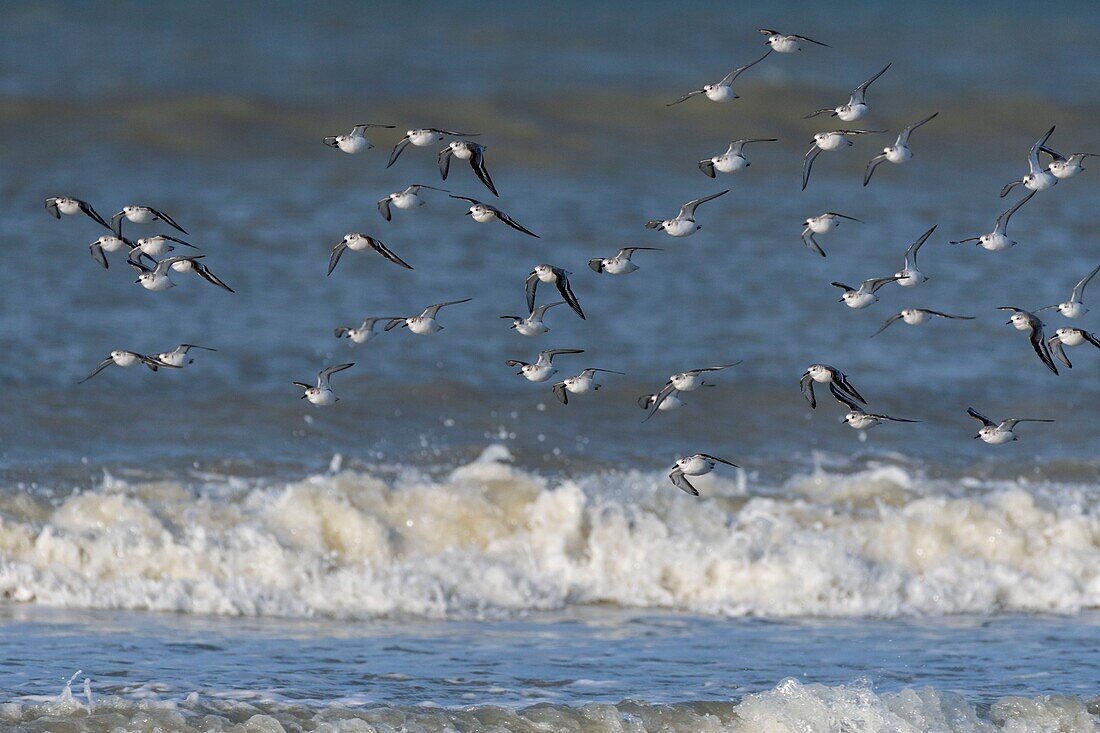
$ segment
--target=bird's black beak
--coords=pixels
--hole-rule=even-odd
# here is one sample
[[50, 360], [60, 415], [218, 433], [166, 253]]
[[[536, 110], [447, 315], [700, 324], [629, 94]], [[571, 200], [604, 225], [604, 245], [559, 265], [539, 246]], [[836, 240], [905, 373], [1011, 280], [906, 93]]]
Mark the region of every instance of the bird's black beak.
[[303, 393], [300, 398], [300, 399], [304, 399], [306, 398], [306, 394]]
[[466, 211], [464, 215], [472, 215], [472, 212], [470, 211]]
[[981, 437], [980, 434], [978, 435], [973, 436], [973, 439], [979, 439]]
[[839, 303], [843, 303], [844, 302], [844, 298], [842, 296], [838, 301]]
[[1005, 325], [1012, 325], [1012, 321], [1010, 319], [1008, 322], [1007, 320]]
[[523, 373], [523, 371], [521, 370], [514, 373], [517, 375], [522, 375]]
[[846, 417], [842, 417], [839, 422], [843, 424], [847, 422], [847, 418]]

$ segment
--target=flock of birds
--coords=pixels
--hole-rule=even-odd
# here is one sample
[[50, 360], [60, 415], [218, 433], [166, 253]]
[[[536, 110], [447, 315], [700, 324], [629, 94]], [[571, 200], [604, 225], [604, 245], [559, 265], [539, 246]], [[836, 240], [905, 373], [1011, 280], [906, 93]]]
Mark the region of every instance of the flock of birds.
[[[173, 255], [177, 245], [197, 249], [175, 235], [161, 234], [130, 240], [122, 234], [123, 222], [143, 225], [161, 222], [182, 235], [188, 234], [170, 215], [146, 205], [126, 205], [108, 221], [86, 202], [72, 197], [50, 197], [44, 202], [48, 212], [59, 219], [64, 215], [85, 215], [110, 231], [88, 246], [93, 260], [108, 269], [107, 254], [127, 251], [127, 264], [137, 272], [137, 284], [155, 293], [173, 287], [172, 275], [191, 273], [230, 293], [235, 292], [212, 272], [201, 254]], [[1018, 185], [1030, 192], [998, 217], [992, 232], [950, 242], [954, 244], [972, 242], [991, 252], [1014, 246], [1007, 231], [1010, 218], [1036, 194], [1080, 173], [1090, 153], [1061, 154], [1048, 145], [1054, 126], [1029, 149], [1027, 174], [1003, 186], [1002, 199]], [[1008, 324], [1028, 335], [1033, 350], [1048, 370], [1058, 375], [1056, 360], [1072, 368], [1063, 348], [1089, 343], [1100, 349], [1100, 338], [1082, 328], [1061, 327], [1048, 339], [1038, 312], [1052, 310], [1072, 320], [1088, 312], [1083, 303], [1084, 289], [1100, 270], [1099, 265], [1077, 283], [1067, 301], [1032, 311], [1006, 306], [999, 309], [1011, 313]], [[586, 317], [564, 268], [542, 262], [525, 279], [527, 315], [502, 315], [521, 336], [536, 337], [550, 330], [543, 321], [551, 308], [566, 304], [581, 320]], [[391, 167], [408, 147], [424, 148], [450, 139], [436, 157], [443, 182], [448, 179], [452, 158], [468, 162], [475, 176], [493, 196], [500, 196], [485, 164], [485, 146], [467, 139], [479, 135], [440, 128], [408, 129], [392, 150], [387, 167]], [[826, 385], [831, 395], [847, 409], [842, 422], [860, 431], [888, 422], [909, 423], [918, 421], [867, 411], [867, 401], [837, 367], [814, 363], [801, 376], [800, 387], [812, 410], [818, 407], [813, 385]], [[526, 236], [539, 237], [494, 205], [424, 184], [414, 184], [379, 199], [378, 212], [389, 222], [396, 211], [410, 211], [425, 204], [424, 190], [443, 192], [469, 205], [466, 214], [479, 224], [497, 221]], [[877, 291], [891, 284], [912, 289], [928, 279], [917, 267], [917, 252], [937, 228], [932, 226], [905, 250], [903, 268], [891, 276], [866, 278], [856, 288], [837, 281], [831, 284], [843, 291], [839, 303], [861, 310], [878, 301]], [[469, 302], [470, 298], [428, 305], [420, 314], [365, 318], [360, 325], [336, 328], [335, 336], [359, 344], [399, 326], [421, 336], [439, 333], [441, 309]], [[677, 105], [700, 95], [715, 103], [739, 98], [731, 86], [740, 75], [773, 54], [800, 52], [804, 43], [829, 46], [805, 36], [761, 28], [769, 48], [763, 56], [728, 73], [717, 82], [688, 92], [667, 106]], [[682, 394], [712, 385], [704, 379], [741, 363], [737, 362], [683, 371], [671, 376], [660, 390], [637, 399], [648, 420], [657, 413], [682, 407]], [[143, 364], [151, 370], [181, 368], [191, 363], [190, 350], [211, 348], [183, 343], [171, 351], [147, 355], [123, 349], [112, 351], [81, 384], [112, 365], [125, 368]], [[853, 136], [883, 134], [885, 130], [842, 128], [817, 133], [802, 162], [802, 190], [807, 187], [814, 162], [821, 153], [850, 149]], [[726, 190], [684, 203], [674, 217], [646, 222], [645, 227], [676, 238], [690, 236], [702, 227], [695, 221], [699, 207], [730, 192]], [[902, 129], [894, 141], [868, 162], [862, 182], [866, 187], [882, 162], [901, 165], [914, 158], [909, 144], [914, 131], [936, 118], [935, 111]], [[868, 115], [867, 89], [891, 68], [889, 63], [853, 90], [845, 103], [811, 112], [805, 119], [828, 115], [848, 124]], [[777, 141], [771, 138], [735, 139], [725, 152], [699, 162], [699, 169], [709, 177], [741, 171], [751, 165], [745, 155], [746, 145]], [[331, 275], [346, 252], [372, 250], [401, 268], [413, 268], [374, 236], [353, 231], [332, 248], [327, 275]], [[668, 475], [674, 485], [694, 496], [700, 494], [687, 478], [709, 474], [718, 464], [737, 465], [704, 452], [678, 458]], [[543, 383], [559, 372], [553, 358], [584, 353], [581, 349], [557, 348], [540, 351], [533, 363], [512, 359], [505, 363], [530, 382]], [[982, 424], [975, 438], [996, 446], [1017, 439], [1014, 428], [1021, 422], [1053, 422], [1045, 419], [1009, 418], [995, 422], [971, 407], [967, 413]], [[339, 401], [331, 385], [332, 376], [355, 365], [351, 362], [324, 367], [313, 382], [293, 382], [312, 405], [327, 406]], [[587, 368], [552, 385], [552, 391], [561, 403], [599, 389], [598, 374], [623, 374], [609, 369]], [[806, 219], [801, 240], [814, 254], [827, 256], [814, 237], [834, 231], [844, 220], [860, 221], [835, 211]], [[366, 135], [371, 128], [394, 129], [394, 125], [356, 124], [348, 134], [325, 137], [323, 143], [346, 154], [362, 153], [374, 147]], [[591, 259], [587, 265], [597, 274], [626, 275], [638, 269], [631, 256], [660, 247], [625, 247], [612, 257]], [[888, 318], [873, 336], [899, 321], [919, 326], [930, 319], [970, 320], [974, 318], [926, 308], [906, 308]], [[562, 300], [536, 304], [540, 284], [554, 289]]]

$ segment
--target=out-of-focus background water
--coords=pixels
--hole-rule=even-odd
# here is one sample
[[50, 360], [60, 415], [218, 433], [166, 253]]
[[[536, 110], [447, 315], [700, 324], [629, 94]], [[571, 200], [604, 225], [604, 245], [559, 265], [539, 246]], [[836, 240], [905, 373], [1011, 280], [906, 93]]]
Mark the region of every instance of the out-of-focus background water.
[[[0, 7], [0, 240], [0, 371], [6, 393], [0, 435], [0, 689], [4, 724], [42, 731], [52, 716], [102, 730], [145, 713], [160, 728], [225, 727], [267, 714], [289, 730], [360, 725], [323, 718], [326, 700], [375, 726], [473, 729], [471, 720], [416, 717], [410, 705], [473, 706], [480, 726], [534, 726], [485, 706], [549, 702], [561, 719], [550, 726], [648, 725], [664, 716], [671, 729], [784, 730], [771, 714], [949, 731], [1028, 724], [1092, 730], [1100, 678], [1088, 660], [1100, 604], [1097, 429], [1100, 350], [1067, 349], [1075, 368], [1050, 375], [996, 306], [1038, 307], [1061, 301], [1099, 259], [1092, 169], [1036, 196], [1011, 221], [1012, 250], [993, 253], [947, 241], [986, 232], [1019, 195], [997, 198], [1001, 185], [1025, 173], [1027, 147], [1054, 123], [1053, 146], [1065, 153], [1099, 148], [1097, 7], [1089, 3], [936, 3], [630, 4], [110, 3], [17, 2]], [[170, 212], [236, 295], [184, 276], [166, 293], [144, 292], [117, 253], [105, 272], [86, 253], [103, 230], [86, 217], [49, 218], [44, 197], [79, 196], [106, 216], [133, 202]], [[798, 376], [813, 361], [840, 366], [877, 410], [922, 421], [859, 434], [838, 423], [842, 410], [826, 398], [813, 413], [798, 393]], [[889, 62], [894, 66], [870, 88], [867, 126], [892, 132], [819, 157], [807, 191], [799, 191], [802, 154], [833, 119], [801, 116], [844, 101], [850, 89]], [[524, 339], [496, 316], [524, 308], [523, 279], [539, 261], [566, 267], [588, 319], [551, 309], [546, 336]], [[404, 129], [426, 125], [478, 133], [501, 198], [493, 198], [460, 160], [442, 183], [432, 148], [410, 148], [387, 170], [388, 153]], [[554, 346], [586, 350], [559, 360], [560, 377], [590, 365], [627, 372], [565, 406], [503, 364]], [[916, 289], [884, 288], [873, 308], [849, 311], [829, 284], [894, 273], [908, 244], [934, 223], [940, 226], [919, 254], [928, 282]], [[833, 46], [771, 56], [736, 81], [737, 101], [667, 103], [764, 53], [760, 25], [802, 33]], [[542, 238], [470, 221], [461, 202], [429, 190], [427, 206], [382, 220], [374, 202], [414, 182], [495, 203]], [[712, 388], [643, 424], [634, 400], [679, 370], [744, 359]], [[445, 330], [430, 339], [395, 330], [359, 347], [333, 337], [333, 327], [467, 297], [441, 314]], [[180, 372], [111, 369], [76, 385], [112, 348], [162, 352], [183, 341], [217, 348]], [[702, 449], [745, 467], [699, 480], [702, 500], [681, 495], [665, 477], [675, 456]], [[1023, 424], [1018, 443], [993, 448], [975, 440], [968, 406], [996, 416], [1053, 417], [1054, 425]], [[880, 167], [869, 187], [861, 186], [864, 164], [905, 125], [937, 110], [940, 116], [913, 135], [911, 164]], [[642, 228], [691, 199], [728, 188], [732, 193], [700, 208], [698, 234], [679, 240]], [[357, 364], [333, 380], [342, 401], [332, 409], [311, 408], [291, 383], [341, 360]], [[416, 268], [404, 271], [369, 253], [349, 252], [326, 278], [330, 248], [350, 230], [374, 235]], [[711, 181], [695, 165], [740, 137], [779, 137], [749, 148], [750, 169]], [[909, 305], [977, 317], [869, 335], [890, 315]], [[810, 254], [799, 239], [803, 220], [829, 210], [861, 218], [817, 239], [829, 257]], [[628, 245], [665, 248], [636, 254], [639, 271], [623, 278], [594, 274], [584, 263]], [[398, 125], [371, 133], [376, 149], [350, 157], [320, 143], [365, 121]], [[90, 676], [106, 708], [58, 693], [77, 667]], [[1095, 311], [1072, 323], [1048, 311], [1046, 324], [1100, 330]], [[536, 635], [566, 649], [552, 662], [528, 648]], [[631, 698], [667, 708], [579, 708]], [[573, 661], [608, 657], [614, 664], [593, 672]], [[128, 224], [127, 236], [159, 233], [160, 228]], [[197, 665], [190, 644], [211, 645]]]

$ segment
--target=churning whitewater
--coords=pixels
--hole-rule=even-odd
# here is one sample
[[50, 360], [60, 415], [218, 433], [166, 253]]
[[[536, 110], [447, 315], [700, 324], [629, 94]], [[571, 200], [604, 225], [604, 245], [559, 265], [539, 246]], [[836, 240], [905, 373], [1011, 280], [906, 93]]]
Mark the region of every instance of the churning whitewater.
[[597, 603], [732, 616], [886, 617], [911, 614], [1069, 613], [1100, 606], [1100, 522], [1097, 486], [932, 481], [890, 465], [848, 474], [814, 471], [777, 487], [755, 486], [742, 475], [700, 477], [701, 501], [685, 501], [663, 474], [622, 470], [552, 480], [511, 466], [506, 448], [491, 445], [480, 458], [441, 477], [406, 468], [389, 482], [367, 473], [343, 472], [276, 484], [224, 478], [193, 486], [167, 480], [132, 484], [108, 477], [101, 486], [51, 501], [24, 493], [6, 499], [0, 513], [0, 596], [17, 602], [76, 608], [142, 609], [202, 614], [363, 618], [390, 614], [477, 619]]

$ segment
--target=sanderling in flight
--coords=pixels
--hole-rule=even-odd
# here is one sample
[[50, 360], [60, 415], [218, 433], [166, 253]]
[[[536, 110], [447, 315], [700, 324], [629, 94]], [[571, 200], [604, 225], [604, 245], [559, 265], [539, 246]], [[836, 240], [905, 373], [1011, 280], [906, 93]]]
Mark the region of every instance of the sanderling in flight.
[[1048, 419], [1016, 418], [1003, 419], [1000, 423], [996, 423], [970, 406], [967, 411], [968, 415], [980, 421], [982, 426], [974, 437], [988, 444], [999, 445], [1019, 439], [1013, 432], [1017, 424], [1021, 422], [1040, 422], [1051, 423], [1055, 421]]
[[136, 239], [133, 244], [143, 253], [152, 257], [161, 256], [166, 255], [175, 249], [171, 242], [179, 244], [195, 249], [199, 249], [198, 247], [178, 238], [169, 235], [160, 234], [149, 237], [144, 237]]
[[126, 350], [113, 350], [110, 355], [99, 364], [92, 373], [77, 383], [81, 385], [94, 377], [107, 367], [112, 365], [127, 368], [140, 364], [146, 365], [150, 370], [155, 372], [160, 367], [173, 367], [173, 365], [160, 361], [153, 357]]
[[804, 229], [801, 234], [804, 244], [812, 251], [825, 258], [826, 254], [816, 241], [814, 235], [827, 233], [838, 227], [841, 219], [863, 223], [861, 219], [834, 212], [827, 212], [820, 215], [808, 218], [804, 222]]
[[330, 379], [333, 374], [351, 368], [355, 363], [347, 363], [324, 368], [318, 373], [315, 386], [301, 382], [292, 382], [304, 390], [301, 399], [306, 399], [314, 405], [323, 406], [331, 405], [340, 400], [332, 390], [330, 384]]
[[836, 130], [817, 133], [813, 136], [814, 141], [804, 157], [802, 173], [802, 190], [806, 189], [813, 163], [818, 155], [824, 151], [835, 151], [852, 146], [854, 143], [848, 139], [847, 135], [879, 134], [885, 131], [879, 130]]
[[387, 322], [393, 320], [393, 317], [368, 317], [363, 319], [361, 325], [357, 327], [343, 326], [334, 329], [334, 334], [336, 338], [348, 338], [351, 343], [358, 344], [365, 343], [380, 333], [376, 328], [377, 324], [384, 321]]
[[686, 476], [700, 476], [708, 474], [715, 468], [716, 464], [720, 463], [740, 469], [738, 465], [724, 459], [703, 453], [697, 453], [692, 455], [678, 458], [671, 470], [669, 477], [673, 484], [685, 492], [694, 496], [700, 495], [697, 489], [690, 482]]
[[918, 269], [916, 260], [918, 251], [936, 229], [938, 225], [934, 225], [929, 229], [923, 235], [907, 247], [904, 256], [904, 264], [903, 269], [895, 274], [897, 284], [906, 288], [916, 287], [929, 279]]
[[1035, 195], [1034, 190], [1009, 209], [997, 217], [993, 232], [974, 237], [965, 238], [960, 240], [951, 241], [950, 244], [959, 244], [973, 241], [979, 246], [989, 251], [1000, 251], [1016, 245], [1016, 241], [1010, 239], [1007, 234], [1007, 228], [1010, 218], [1028, 201]]
[[1081, 152], [1073, 153], [1068, 156], [1064, 156], [1056, 151], [1046, 146], [1041, 146], [1039, 151], [1048, 154], [1052, 159], [1047, 169], [1052, 175], [1061, 180], [1071, 178], [1084, 170], [1084, 159], [1088, 157], [1100, 157], [1100, 154]]
[[536, 362], [531, 363], [510, 359], [505, 362], [507, 366], [512, 367], [520, 366], [520, 370], [516, 374], [522, 376], [532, 382], [542, 382], [547, 380], [558, 371], [552, 364], [553, 357], [562, 354], [579, 354], [584, 352], [579, 349], [549, 349], [538, 353]]
[[912, 159], [913, 154], [909, 147], [909, 138], [913, 131], [936, 117], [939, 113], [936, 112], [915, 123], [906, 126], [899, 134], [894, 144], [883, 148], [883, 152], [869, 161], [865, 171], [863, 185], [867, 186], [876, 168], [883, 162], [889, 162], [895, 164], [903, 164]]
[[498, 220], [510, 227], [520, 232], [539, 239], [539, 236], [521, 225], [500, 209], [472, 198], [451, 194], [451, 198], [467, 201], [471, 204], [466, 214], [471, 216], [473, 220], [479, 223], [486, 223]]
[[189, 233], [185, 230], [168, 215], [151, 207], [140, 205], [127, 205], [112, 217], [110, 228], [117, 233], [121, 231], [121, 220], [124, 218], [132, 223], [146, 224], [157, 220], [162, 221], [183, 234]]
[[149, 267], [142, 263], [140, 259], [143, 253], [134, 258], [138, 248], [134, 248], [127, 262], [139, 273], [138, 279], [134, 281], [149, 291], [159, 292], [175, 286], [169, 277], [170, 272], [177, 272], [182, 273], [193, 272], [208, 282], [232, 293], [236, 292], [222, 281], [206, 266], [200, 260], [206, 255], [200, 255], [185, 257], [170, 257], [156, 262], [155, 266]]
[[1063, 345], [1073, 347], [1087, 342], [1100, 349], [1100, 341], [1095, 335], [1080, 328], [1068, 327], [1063, 327], [1056, 330], [1054, 335], [1048, 339], [1048, 346], [1053, 355], [1068, 367], [1072, 369], [1072, 364], [1064, 352]]
[[498, 317], [512, 321], [511, 328], [515, 330], [522, 335], [532, 337], [540, 335], [550, 330], [543, 322], [547, 310], [553, 307], [567, 303], [564, 300], [538, 306], [531, 311], [530, 315], [526, 317], [514, 315], [503, 315]]
[[853, 288], [843, 283], [834, 281], [830, 284], [841, 289], [845, 290], [839, 301], [851, 308], [858, 309], [866, 308], [879, 299], [875, 293], [884, 285], [899, 280], [897, 276], [872, 278], [861, 281], [859, 288]]
[[452, 156], [461, 160], [468, 160], [476, 176], [495, 197], [499, 195], [484, 162], [484, 153], [486, 147], [475, 142], [460, 140], [453, 140], [438, 155], [437, 161], [443, 181], [446, 181], [449, 173], [450, 160]]
[[375, 146], [367, 139], [365, 132], [369, 128], [395, 129], [394, 125], [367, 123], [362, 123], [354, 126], [351, 132], [343, 135], [329, 136], [323, 138], [323, 144], [349, 154], [353, 154], [369, 150]]
[[653, 416], [672, 392], [679, 393], [693, 391], [708, 385], [704, 380], [704, 375], [710, 373], [724, 370], [738, 365], [743, 362], [741, 360], [732, 363], [690, 370], [671, 375], [666, 383], [657, 394], [649, 408], [649, 412], [645, 420]]
[[1083, 293], [1085, 288], [1088, 284], [1100, 271], [1100, 266], [1098, 266], [1078, 282], [1074, 287], [1068, 300], [1059, 304], [1051, 305], [1040, 308], [1035, 312], [1040, 312], [1052, 309], [1057, 309], [1059, 313], [1068, 318], [1077, 318], [1090, 311], [1083, 303]]
[[831, 392], [835, 394], [839, 391], [866, 405], [866, 401], [850, 383], [846, 375], [833, 366], [818, 363], [810, 365], [800, 377], [800, 390], [809, 403], [812, 409], [816, 409], [817, 403], [813, 383], [828, 384]]
[[974, 317], [955, 315], [929, 309], [919, 308], [906, 308], [888, 318], [884, 323], [871, 337], [876, 336], [898, 320], [900, 320], [909, 325], [921, 325], [928, 321], [931, 317], [938, 317], [947, 319], [966, 320], [974, 320]]
[[200, 349], [215, 352], [217, 349], [191, 344], [181, 344], [174, 349], [168, 352], [162, 352], [153, 356], [157, 361], [169, 366], [179, 368], [192, 364], [194, 359], [188, 356], [189, 349]]
[[1012, 326], [1017, 330], [1028, 332], [1029, 339], [1037, 355], [1050, 371], [1057, 375], [1058, 370], [1052, 359], [1048, 345], [1044, 338], [1043, 323], [1039, 318], [1032, 313], [1015, 307], [1004, 306], [996, 308], [999, 310], [1012, 312], [1012, 317], [1005, 323]]
[[394, 192], [379, 200], [377, 204], [380, 214], [389, 222], [392, 217], [390, 203], [398, 209], [409, 210], [423, 205], [427, 202], [419, 196], [420, 189], [427, 189], [448, 192], [444, 189], [438, 188], [423, 184], [413, 184], [398, 192]]
[[699, 161], [698, 166], [701, 171], [710, 178], [716, 178], [716, 171], [720, 173], [732, 173], [745, 169], [751, 165], [743, 153], [744, 146], [750, 143], [778, 141], [776, 139], [740, 139], [730, 142], [727, 151], [722, 154]]
[[86, 202], [75, 198], [67, 197], [50, 197], [45, 199], [45, 207], [48, 212], [57, 219], [61, 219], [62, 214], [67, 215], [74, 215], [82, 213], [108, 229], [112, 228], [92, 206]]
[[416, 335], [433, 335], [444, 328], [437, 321], [437, 316], [440, 309], [447, 306], [469, 302], [473, 298], [466, 298], [461, 300], [452, 301], [430, 305], [419, 315], [406, 317], [397, 317], [390, 320], [384, 328], [386, 332], [399, 325], [407, 328]]
[[866, 430], [879, 425], [886, 421], [908, 423], [916, 423], [921, 421], [895, 417], [883, 414], [869, 413], [865, 411], [849, 396], [838, 390], [831, 390], [835, 399], [848, 407], [848, 411], [840, 421], [857, 430]]
[[1049, 138], [1055, 130], [1055, 126], [1052, 126], [1043, 137], [1032, 145], [1028, 155], [1029, 171], [1023, 178], [1006, 184], [1001, 190], [1000, 197], [1004, 197], [1017, 185], [1021, 184], [1029, 190], [1036, 192], [1046, 190], [1057, 184], [1059, 178], [1041, 165], [1038, 159], [1039, 150], [1045, 146]]
[[588, 263], [590, 268], [597, 273], [606, 273], [614, 275], [618, 275], [631, 273], [639, 269], [631, 260], [632, 254], [636, 251], [664, 251], [660, 248], [648, 247], [623, 247], [615, 256], [608, 258], [591, 258]]
[[869, 109], [866, 103], [866, 92], [869, 86], [888, 70], [892, 64], [888, 65], [858, 86], [852, 91], [848, 102], [837, 107], [820, 109], [802, 118], [809, 119], [827, 113], [845, 122], [857, 121], [866, 115]]
[[102, 235], [89, 245], [89, 252], [92, 258], [104, 268], [108, 270], [109, 266], [105, 253], [113, 253], [125, 249], [128, 251], [132, 250], [136, 245], [132, 242], [119, 234]]
[[[664, 397], [658, 405], [656, 402], [661, 393], [646, 394], [638, 397], [637, 402], [638, 406], [647, 412], [653, 409], [660, 411], [667, 411], [676, 409], [681, 407], [686, 403], [679, 397], [680, 393], [674, 390]], [[708, 383], [703, 385], [709, 387], [716, 386]], [[656, 408], [653, 407], [657, 404]]]
[[406, 147], [411, 144], [417, 147], [426, 147], [443, 140], [445, 136], [464, 137], [476, 137], [480, 133], [470, 133], [434, 128], [407, 129], [405, 136], [395, 145], [386, 168], [393, 165]]
[[375, 251], [389, 261], [411, 270], [414, 268], [378, 240], [370, 236], [360, 233], [348, 233], [332, 248], [327, 274], [330, 276], [346, 250], [361, 251], [369, 248]]
[[779, 53], [792, 53], [801, 50], [800, 41], [804, 41], [825, 47], [831, 47], [829, 45], [798, 34], [783, 34], [775, 30], [761, 28], [758, 32], [768, 37], [764, 44], [771, 46], [771, 49]]
[[601, 385], [594, 380], [597, 372], [623, 375], [623, 372], [597, 368], [586, 368], [578, 375], [565, 378], [564, 380], [553, 385], [552, 390], [562, 404], [569, 404], [569, 394], [582, 394], [600, 389]]
[[696, 95], [703, 94], [711, 101], [724, 102], [739, 98], [737, 94], [733, 92], [732, 84], [740, 74], [761, 61], [769, 55], [770, 51], [755, 61], [732, 70], [719, 81], [713, 84], [706, 84], [702, 88], [690, 91], [675, 101], [665, 106], [672, 106], [678, 104]]
[[547, 264], [538, 264], [527, 277], [525, 283], [526, 295], [529, 311], [533, 313], [535, 306], [535, 299], [537, 288], [540, 283], [554, 284], [560, 294], [566, 302], [582, 320], [586, 318], [570, 285], [568, 278], [571, 273], [566, 271], [561, 268]]
[[689, 236], [699, 229], [702, 225], [697, 225], [694, 218], [697, 207], [702, 204], [724, 195], [730, 191], [728, 189], [717, 193], [690, 201], [682, 205], [677, 216], [673, 219], [659, 220], [652, 220], [646, 223], [645, 228], [662, 230], [667, 234], [674, 237], [682, 237]]

